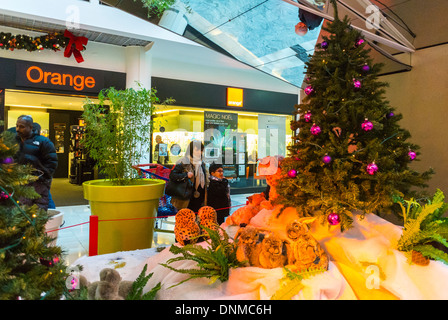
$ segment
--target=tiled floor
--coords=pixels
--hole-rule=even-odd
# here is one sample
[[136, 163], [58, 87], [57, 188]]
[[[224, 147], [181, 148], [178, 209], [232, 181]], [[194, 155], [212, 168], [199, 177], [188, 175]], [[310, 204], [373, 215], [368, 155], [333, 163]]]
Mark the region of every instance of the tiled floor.
[[[89, 223], [90, 209], [88, 205], [82, 205], [80, 206], [69, 206], [57, 207], [56, 210], [63, 212], [63, 224], [58, 232], [57, 240], [56, 244], [61, 247], [64, 252], [65, 260], [66, 264], [69, 265], [79, 258], [85, 255], [88, 255], [89, 249]], [[169, 245], [175, 242], [174, 235], [173, 233], [161, 232], [155, 232], [153, 239], [153, 247]], [[230, 214], [246, 203], [247, 199], [251, 194], [242, 194], [238, 195], [232, 195], [232, 206]], [[174, 217], [170, 217], [165, 220], [169, 223], [165, 223], [162, 219], [158, 219], [159, 228], [164, 229], [173, 230], [174, 226]]]

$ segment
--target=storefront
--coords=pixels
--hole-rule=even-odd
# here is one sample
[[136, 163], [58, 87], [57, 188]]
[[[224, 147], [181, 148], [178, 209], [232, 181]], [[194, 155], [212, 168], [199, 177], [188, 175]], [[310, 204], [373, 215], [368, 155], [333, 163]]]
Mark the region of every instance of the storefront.
[[78, 130], [81, 123], [82, 107], [87, 98], [94, 100], [101, 89], [112, 86], [119, 88], [125, 88], [126, 78], [125, 73], [98, 70], [12, 59], [0, 58], [0, 70], [2, 75], [0, 79], [0, 120], [5, 121], [5, 128], [15, 127], [16, 120], [19, 116], [24, 114], [32, 116], [34, 121], [40, 125], [42, 135], [47, 136], [54, 143], [58, 156], [58, 167], [53, 178], [69, 178], [71, 183], [78, 183], [93, 178], [92, 164], [86, 158], [85, 154], [78, 144], [82, 130]]
[[176, 100], [175, 105], [159, 107], [156, 113], [153, 146], [159, 145], [153, 149], [153, 162], [157, 161], [162, 164], [173, 164], [184, 155], [188, 144], [193, 140], [199, 140], [203, 142], [205, 147], [204, 154], [207, 167], [213, 162], [223, 164], [225, 178], [229, 179], [233, 194], [251, 192], [263, 190], [266, 186], [266, 181], [257, 175], [257, 160], [268, 155], [287, 155], [287, 146], [291, 144], [292, 133], [289, 125], [292, 118], [293, 107], [298, 101], [297, 95], [243, 88], [236, 88], [218, 85], [152, 77], [152, 86], [156, 88], [158, 97], [162, 99], [171, 97]]

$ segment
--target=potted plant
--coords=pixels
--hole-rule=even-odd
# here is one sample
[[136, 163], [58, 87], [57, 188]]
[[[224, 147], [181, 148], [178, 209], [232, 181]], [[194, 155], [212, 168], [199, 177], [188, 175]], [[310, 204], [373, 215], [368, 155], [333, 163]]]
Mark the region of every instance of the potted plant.
[[86, 125], [86, 132], [82, 142], [90, 157], [96, 161], [96, 166], [106, 178], [83, 182], [84, 198], [89, 200], [92, 215], [98, 216], [99, 220], [116, 220], [100, 222], [98, 229], [98, 254], [139, 249], [151, 247], [153, 235], [154, 219], [150, 219], [156, 216], [159, 198], [164, 194], [165, 182], [161, 180], [147, 179], [141, 179], [136, 170], [131, 166], [140, 164], [144, 156], [149, 154], [151, 149], [150, 139], [154, 123], [152, 118], [155, 108], [155, 104], [163, 104], [172, 103], [174, 99], [168, 99], [161, 103], [156, 95], [157, 90], [142, 88], [140, 83], [138, 89], [129, 88], [122, 90], [111, 88], [102, 90], [97, 98], [99, 102], [95, 104], [88, 100], [85, 105], [82, 117]]

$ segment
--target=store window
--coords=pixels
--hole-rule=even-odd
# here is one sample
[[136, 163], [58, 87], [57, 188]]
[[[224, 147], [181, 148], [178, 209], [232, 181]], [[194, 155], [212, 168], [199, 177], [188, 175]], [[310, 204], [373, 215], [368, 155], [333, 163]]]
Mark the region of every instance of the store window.
[[233, 193], [248, 193], [264, 189], [266, 185], [265, 179], [257, 175], [257, 160], [268, 155], [287, 155], [287, 147], [291, 142], [291, 132], [289, 123], [292, 117], [285, 115], [265, 114], [209, 109], [190, 108], [178, 106], [161, 107], [156, 111], [155, 126], [152, 143], [153, 149], [152, 159], [154, 163], [158, 163], [170, 167], [183, 157], [190, 141], [199, 140], [205, 144], [204, 156], [207, 168], [213, 162], [219, 162], [223, 164], [225, 177], [229, 180]]

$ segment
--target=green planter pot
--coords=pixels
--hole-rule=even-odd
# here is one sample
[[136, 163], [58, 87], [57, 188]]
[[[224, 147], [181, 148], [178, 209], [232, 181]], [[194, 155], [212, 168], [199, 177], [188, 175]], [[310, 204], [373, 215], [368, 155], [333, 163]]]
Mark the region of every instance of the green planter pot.
[[[93, 180], [84, 182], [83, 187], [84, 197], [89, 203], [92, 215], [97, 215], [99, 220], [98, 229], [98, 254], [102, 254], [148, 248], [152, 247], [154, 224], [154, 219], [157, 215], [159, 200], [164, 195], [165, 181], [161, 180], [147, 179], [136, 180], [135, 184], [123, 186], [117, 186], [106, 180]], [[117, 221], [100, 221], [102, 220], [119, 220]]]

